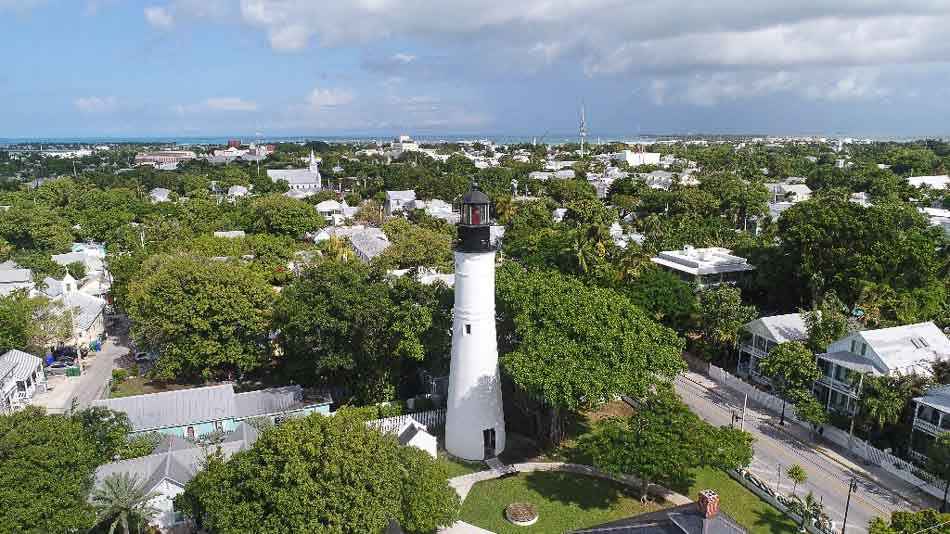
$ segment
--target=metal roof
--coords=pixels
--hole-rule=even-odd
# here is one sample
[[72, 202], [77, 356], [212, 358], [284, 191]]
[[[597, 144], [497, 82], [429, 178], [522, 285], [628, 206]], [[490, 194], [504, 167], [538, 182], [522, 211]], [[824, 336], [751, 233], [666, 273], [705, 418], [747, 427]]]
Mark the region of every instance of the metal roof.
[[0, 362], [12, 362], [15, 366], [13, 373], [16, 379], [24, 379], [31, 376], [36, 369], [42, 366], [42, 361], [40, 358], [19, 350], [13, 349], [0, 356]]
[[234, 392], [232, 384], [220, 385], [110, 399], [96, 400], [93, 404], [128, 414], [134, 431], [140, 431], [179, 426], [231, 418], [235, 413]]

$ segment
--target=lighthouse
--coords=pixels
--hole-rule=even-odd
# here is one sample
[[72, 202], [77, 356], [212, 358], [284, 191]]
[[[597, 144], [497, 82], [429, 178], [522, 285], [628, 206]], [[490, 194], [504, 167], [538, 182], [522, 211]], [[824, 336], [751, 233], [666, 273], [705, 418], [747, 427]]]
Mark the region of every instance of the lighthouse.
[[489, 199], [474, 183], [470, 190], [464, 195], [455, 254], [455, 295], [452, 346], [447, 405], [445, 446], [449, 454], [467, 460], [485, 460], [494, 457], [504, 451], [506, 439], [496, 335], [495, 302], [495, 251], [490, 234]]

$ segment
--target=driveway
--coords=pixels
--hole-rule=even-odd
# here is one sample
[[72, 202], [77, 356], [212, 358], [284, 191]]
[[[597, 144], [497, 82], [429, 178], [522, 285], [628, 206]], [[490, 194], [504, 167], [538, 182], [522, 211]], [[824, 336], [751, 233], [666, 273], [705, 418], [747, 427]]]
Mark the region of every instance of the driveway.
[[91, 353], [84, 363], [83, 374], [78, 377], [52, 376], [48, 379], [51, 390], [34, 396], [32, 404], [45, 407], [49, 413], [68, 413], [75, 402], [79, 410], [91, 406], [92, 402], [101, 398], [109, 384], [116, 360], [129, 352], [126, 322], [116, 321], [110, 329], [110, 334], [98, 353]]

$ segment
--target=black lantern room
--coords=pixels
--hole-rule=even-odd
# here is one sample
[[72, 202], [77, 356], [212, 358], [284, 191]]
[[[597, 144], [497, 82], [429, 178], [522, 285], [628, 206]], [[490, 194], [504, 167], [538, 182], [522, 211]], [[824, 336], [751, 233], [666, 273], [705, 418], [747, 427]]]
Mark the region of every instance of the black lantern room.
[[491, 243], [490, 226], [489, 197], [479, 190], [477, 183], [473, 183], [470, 189], [463, 197], [462, 202], [460, 223], [458, 229], [458, 250], [464, 252], [492, 252], [494, 248]]

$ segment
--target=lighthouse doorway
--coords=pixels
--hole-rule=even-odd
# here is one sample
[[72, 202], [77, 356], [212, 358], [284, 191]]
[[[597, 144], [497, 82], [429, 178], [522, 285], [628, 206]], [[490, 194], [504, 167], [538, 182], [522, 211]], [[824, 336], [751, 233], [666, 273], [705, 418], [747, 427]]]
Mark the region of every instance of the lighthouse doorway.
[[494, 428], [490, 428], [483, 431], [483, 437], [485, 460], [496, 457], [496, 432]]

